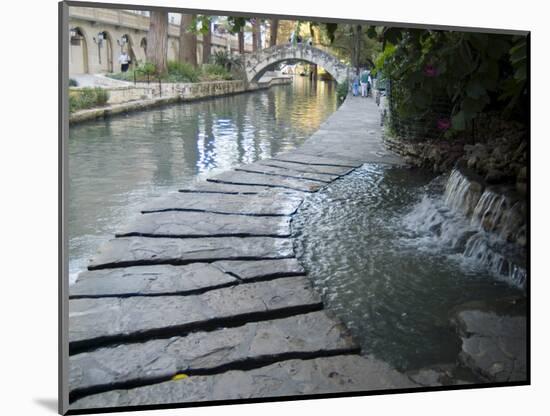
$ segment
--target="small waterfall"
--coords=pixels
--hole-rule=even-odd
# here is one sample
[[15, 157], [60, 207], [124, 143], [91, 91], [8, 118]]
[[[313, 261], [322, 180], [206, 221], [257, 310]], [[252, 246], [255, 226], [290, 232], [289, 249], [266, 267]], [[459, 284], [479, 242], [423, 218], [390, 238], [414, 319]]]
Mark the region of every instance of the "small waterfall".
[[413, 237], [411, 241], [420, 247], [457, 257], [465, 269], [477, 270], [483, 268], [493, 276], [520, 288], [524, 287], [527, 276], [525, 267], [526, 223], [526, 203], [507, 188], [484, 188], [481, 181], [467, 176], [458, 169], [454, 169], [448, 178], [443, 195], [424, 195], [422, 199], [404, 219], [405, 227], [410, 233], [407, 238]]

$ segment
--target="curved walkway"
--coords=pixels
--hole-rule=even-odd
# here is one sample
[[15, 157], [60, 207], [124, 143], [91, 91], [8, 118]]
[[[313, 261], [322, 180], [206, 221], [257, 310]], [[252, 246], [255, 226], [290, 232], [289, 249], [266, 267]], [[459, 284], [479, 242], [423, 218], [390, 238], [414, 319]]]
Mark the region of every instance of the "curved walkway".
[[400, 159], [386, 150], [382, 144], [377, 107], [372, 100], [350, 97], [303, 146], [296, 150], [225, 172], [146, 205], [139, 219], [123, 229], [103, 247], [70, 289], [70, 321], [69, 325], [71, 409], [83, 409], [221, 400], [366, 391], [417, 386], [407, 377], [374, 358], [360, 355], [360, 348], [337, 319], [325, 311], [323, 302], [296, 258], [290, 236], [290, 220], [304, 198], [366, 162], [400, 164]]

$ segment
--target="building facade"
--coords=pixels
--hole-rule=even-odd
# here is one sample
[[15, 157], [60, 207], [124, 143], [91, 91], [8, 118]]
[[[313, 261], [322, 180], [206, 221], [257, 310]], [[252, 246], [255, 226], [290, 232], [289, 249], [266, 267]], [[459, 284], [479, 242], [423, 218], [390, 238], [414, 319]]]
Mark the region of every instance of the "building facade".
[[[75, 7], [70, 6], [69, 11], [69, 74], [104, 73], [120, 72], [118, 58], [122, 51], [127, 52], [131, 59], [131, 68], [145, 62], [147, 43], [146, 37], [149, 26], [148, 12], [142, 12], [112, 9]], [[179, 49], [180, 15], [172, 12], [169, 16], [168, 43], [168, 60], [177, 60]], [[218, 50], [230, 50], [238, 53], [238, 37], [228, 33], [220, 34], [213, 32], [212, 37], [212, 54]], [[202, 36], [197, 34], [197, 61], [202, 64]], [[251, 45], [245, 44], [245, 51], [251, 51]]]

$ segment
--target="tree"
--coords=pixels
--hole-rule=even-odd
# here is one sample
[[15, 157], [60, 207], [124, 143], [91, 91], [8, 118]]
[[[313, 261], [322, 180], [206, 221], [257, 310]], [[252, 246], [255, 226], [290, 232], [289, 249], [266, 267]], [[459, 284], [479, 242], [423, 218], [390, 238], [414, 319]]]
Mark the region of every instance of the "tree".
[[166, 73], [167, 67], [168, 33], [168, 11], [154, 11], [150, 12], [150, 21], [149, 30], [146, 37], [147, 45], [146, 60], [155, 65], [157, 73], [162, 74]]
[[244, 29], [247, 23], [250, 19], [249, 18], [229, 16], [227, 19], [229, 25], [229, 29], [231, 33], [238, 35], [239, 54], [244, 54], [245, 50], [244, 39]]
[[207, 19], [206, 23], [206, 27], [204, 31], [202, 33], [202, 63], [208, 63], [210, 59], [211, 53], [211, 39], [212, 35], [211, 28], [211, 24], [210, 19]]
[[197, 38], [196, 34], [193, 30], [193, 24], [196, 20], [196, 15], [190, 15], [182, 14], [180, 26], [180, 33], [179, 42], [180, 46], [179, 51], [179, 61], [183, 63], [188, 63], [196, 67], [197, 65]]
[[277, 43], [277, 37], [279, 24], [279, 20], [277, 19], [271, 19], [270, 26], [270, 47], [275, 46]]
[[259, 18], [255, 18], [253, 19], [252, 20], [252, 34], [253, 52], [257, 51], [257, 50], [261, 49], [261, 21]]

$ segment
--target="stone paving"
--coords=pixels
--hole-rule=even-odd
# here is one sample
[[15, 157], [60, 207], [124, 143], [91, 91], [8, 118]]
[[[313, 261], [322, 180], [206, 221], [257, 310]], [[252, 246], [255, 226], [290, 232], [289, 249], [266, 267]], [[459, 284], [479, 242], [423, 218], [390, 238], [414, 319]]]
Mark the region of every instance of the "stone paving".
[[183, 188], [180, 192], [144, 204], [141, 215], [136, 221], [121, 228], [114, 238], [104, 245], [71, 287], [69, 305], [70, 393], [71, 409], [128, 406], [361, 391], [412, 387], [420, 385], [377, 359], [360, 355], [360, 348], [341, 323], [326, 310], [322, 300], [296, 258], [290, 234], [290, 220], [305, 197], [367, 162], [401, 164], [401, 160], [385, 149], [382, 143], [377, 108], [373, 100], [350, 97], [342, 105], [303, 146], [296, 150], [225, 172]]

